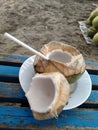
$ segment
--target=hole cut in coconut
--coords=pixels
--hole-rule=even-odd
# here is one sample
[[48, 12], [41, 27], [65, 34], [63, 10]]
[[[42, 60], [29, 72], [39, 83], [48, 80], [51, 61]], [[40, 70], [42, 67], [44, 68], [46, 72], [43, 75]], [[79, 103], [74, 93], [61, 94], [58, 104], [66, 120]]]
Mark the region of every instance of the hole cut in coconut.
[[53, 82], [50, 77], [37, 77], [39, 76], [35, 77], [32, 79], [32, 84], [31, 82], [29, 93], [27, 94], [31, 108], [33, 110], [37, 112], [39, 112], [43, 113], [49, 110], [50, 107], [53, 102], [55, 95], [55, 86]]
[[63, 63], [67, 63], [71, 61], [72, 57], [70, 53], [66, 52], [64, 52], [61, 50], [55, 50], [51, 52], [51, 54], [50, 52], [48, 56], [50, 60], [52, 60]]

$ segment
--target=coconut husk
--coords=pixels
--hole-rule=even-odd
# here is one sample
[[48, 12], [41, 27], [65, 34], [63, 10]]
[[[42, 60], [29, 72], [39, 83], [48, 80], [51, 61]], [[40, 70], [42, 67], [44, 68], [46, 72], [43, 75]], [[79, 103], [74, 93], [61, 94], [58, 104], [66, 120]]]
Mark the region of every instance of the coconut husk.
[[70, 61], [64, 63], [54, 60], [47, 60], [40, 58], [42, 57], [36, 56], [34, 63], [34, 67], [36, 71], [36, 72], [41, 73], [55, 72], [59, 72], [63, 74], [67, 79], [71, 79], [69, 80], [67, 80], [71, 83], [75, 82], [84, 72], [86, 67], [85, 62], [85, 61], [82, 54], [74, 47], [70, 45], [59, 42], [53, 41], [46, 44], [42, 47], [40, 51], [46, 56], [47, 56], [52, 52], [56, 50], [59, 50], [65, 53], [71, 57]]
[[[32, 111], [35, 118], [35, 119], [40, 120], [48, 119], [52, 118], [57, 117], [60, 112], [61, 112], [63, 108], [66, 104], [68, 101], [70, 94], [70, 86], [67, 80], [66, 79], [61, 73], [57, 72], [53, 72], [51, 73], [45, 73], [36, 75], [36, 76], [45, 77], [43, 78], [47, 77], [51, 78], [51, 81], [52, 79], [54, 86], [55, 84], [55, 96], [52, 103], [51, 104], [48, 109], [44, 112], [39, 112], [33, 109], [34, 108], [32, 104], [32, 102], [34, 102], [33, 98], [32, 97], [33, 87], [31, 82], [30, 88], [26, 94], [26, 96], [28, 100]], [[37, 96], [36, 98], [38, 98]]]

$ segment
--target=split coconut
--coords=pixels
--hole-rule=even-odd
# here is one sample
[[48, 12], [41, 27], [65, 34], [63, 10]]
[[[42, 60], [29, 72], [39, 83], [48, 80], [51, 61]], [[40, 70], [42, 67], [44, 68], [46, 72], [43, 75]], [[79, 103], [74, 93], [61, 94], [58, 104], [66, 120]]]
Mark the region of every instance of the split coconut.
[[39, 120], [48, 119], [55, 117], [57, 117], [60, 112], [61, 112], [63, 108], [66, 104], [68, 101], [70, 93], [70, 86], [68, 82], [64, 76], [61, 73], [57, 72], [53, 72], [49, 73], [37, 74], [32, 78], [32, 81], [30, 85], [30, 87], [27, 93], [26, 92], [26, 96], [28, 100], [32, 111], [35, 118], [35, 119]]
[[59, 42], [53, 41], [46, 44], [42, 47], [40, 51], [47, 57], [49, 57], [50, 60], [46, 60], [41, 58], [42, 57], [36, 56], [34, 63], [34, 67], [36, 72], [41, 73], [58, 72], [62, 73], [67, 79], [69, 82], [70, 83], [74, 83], [84, 72], [86, 67], [84, 59], [81, 53], [74, 47], [70, 45]]

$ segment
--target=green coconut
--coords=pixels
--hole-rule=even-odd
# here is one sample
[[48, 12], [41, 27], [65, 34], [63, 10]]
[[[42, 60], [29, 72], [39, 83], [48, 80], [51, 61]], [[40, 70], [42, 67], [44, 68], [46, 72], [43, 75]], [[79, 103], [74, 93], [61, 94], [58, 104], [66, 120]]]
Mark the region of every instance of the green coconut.
[[86, 67], [84, 59], [81, 53], [74, 47], [70, 45], [55, 41], [53, 41], [49, 43], [44, 45], [41, 49], [40, 51], [46, 56], [49, 57], [50, 60], [46, 60], [41, 58], [42, 57], [36, 56], [36, 57], [34, 61], [34, 67], [37, 73], [44, 73], [55, 72], [59, 72], [63, 74], [68, 79], [69, 83], [73, 83], [74, 82], [80, 77], [82, 76], [78, 76], [83, 74], [85, 70], [85, 65]]
[[91, 20], [90, 19], [89, 17], [86, 21], [86, 24], [91, 26], [92, 24]]
[[97, 29], [98, 31], [98, 16], [97, 16], [93, 19], [92, 23], [93, 27]]
[[79, 73], [81, 74], [74, 74], [76, 75], [66, 77], [66, 78], [71, 85], [73, 83], [81, 77], [83, 73]]
[[98, 16], [98, 6], [96, 9], [91, 12], [89, 17], [86, 22], [87, 24], [92, 25], [92, 22], [95, 17]]
[[87, 35], [92, 38], [94, 38], [92, 37], [96, 34], [97, 30], [93, 27], [92, 26], [88, 28], [87, 31]]
[[96, 45], [98, 45], [98, 33], [96, 33], [93, 38], [93, 43]]

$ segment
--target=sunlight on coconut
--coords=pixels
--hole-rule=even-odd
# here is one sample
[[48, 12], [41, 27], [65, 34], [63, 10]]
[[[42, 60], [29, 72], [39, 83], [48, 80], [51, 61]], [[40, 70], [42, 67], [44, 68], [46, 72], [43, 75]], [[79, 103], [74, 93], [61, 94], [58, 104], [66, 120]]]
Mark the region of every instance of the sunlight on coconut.
[[46, 77], [34, 77], [33, 79], [29, 93], [29, 95], [27, 96], [31, 97], [29, 100], [32, 110], [39, 112], [46, 112], [50, 107], [54, 99], [55, 95], [55, 86], [52, 80], [50, 79], [52, 78]]
[[71, 61], [72, 55], [71, 57], [70, 53], [66, 52], [64, 52], [61, 50], [55, 50], [51, 52], [51, 54], [50, 52], [48, 56], [49, 58], [49, 59], [60, 62], [65, 63], [67, 63]]

